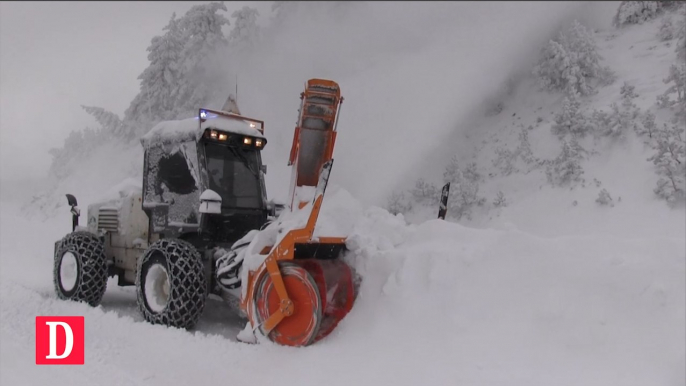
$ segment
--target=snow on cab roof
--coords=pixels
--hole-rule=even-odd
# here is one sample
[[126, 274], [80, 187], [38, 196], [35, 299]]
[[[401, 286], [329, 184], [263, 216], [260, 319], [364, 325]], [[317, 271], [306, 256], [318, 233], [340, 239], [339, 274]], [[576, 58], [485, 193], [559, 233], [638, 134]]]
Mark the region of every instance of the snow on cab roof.
[[159, 143], [177, 142], [191, 140], [199, 140], [206, 129], [211, 128], [232, 133], [260, 138], [264, 138], [263, 134], [255, 128], [251, 127], [247, 121], [214, 115], [210, 115], [200, 126], [198, 123], [200, 118], [196, 117], [180, 120], [163, 121], [154, 126], [150, 131], [141, 138], [141, 143], [147, 147]]

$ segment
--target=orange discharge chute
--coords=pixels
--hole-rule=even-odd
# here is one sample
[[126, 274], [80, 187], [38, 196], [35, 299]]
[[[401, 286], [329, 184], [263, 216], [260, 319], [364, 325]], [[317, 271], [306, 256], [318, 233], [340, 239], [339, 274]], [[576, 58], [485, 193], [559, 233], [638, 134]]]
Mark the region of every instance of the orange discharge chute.
[[291, 195], [290, 205], [291, 211], [310, 210], [306, 225], [298, 229], [291, 229], [277, 244], [263, 249], [264, 262], [254, 271], [248, 273], [247, 291], [241, 302], [241, 306], [248, 316], [252, 325], [276, 343], [291, 346], [304, 346], [315, 342], [328, 335], [353, 307], [355, 293], [352, 269], [338, 258], [345, 249], [345, 237], [320, 237], [312, 239], [332, 166], [338, 116], [342, 99], [338, 83], [330, 80], [309, 79], [301, 96], [301, 105], [288, 165], [292, 166]]

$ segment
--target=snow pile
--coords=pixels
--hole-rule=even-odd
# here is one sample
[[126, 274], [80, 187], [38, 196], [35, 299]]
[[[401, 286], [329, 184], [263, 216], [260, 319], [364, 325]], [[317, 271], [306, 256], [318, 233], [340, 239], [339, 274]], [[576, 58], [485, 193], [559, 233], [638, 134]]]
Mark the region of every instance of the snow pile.
[[[274, 221], [267, 226], [260, 232], [251, 232], [241, 239], [235, 242], [234, 246], [250, 243], [239, 251], [236, 257], [235, 262], [243, 262], [240, 275], [242, 283], [247, 283], [249, 273], [257, 270], [269, 254], [262, 254], [263, 248], [278, 245], [290, 231], [301, 229], [305, 228], [312, 212], [313, 200], [302, 208], [294, 211], [286, 210]], [[315, 242], [318, 237], [347, 237], [352, 233], [356, 223], [363, 212], [362, 205], [346, 191], [338, 187], [330, 187], [326, 193], [317, 220], [313, 235]], [[243, 286], [241, 290], [241, 296], [247, 295], [247, 287]], [[314, 199], [315, 187], [303, 187], [313, 189], [300, 189], [313, 192], [312, 198]], [[301, 198], [306, 197], [301, 194]]]

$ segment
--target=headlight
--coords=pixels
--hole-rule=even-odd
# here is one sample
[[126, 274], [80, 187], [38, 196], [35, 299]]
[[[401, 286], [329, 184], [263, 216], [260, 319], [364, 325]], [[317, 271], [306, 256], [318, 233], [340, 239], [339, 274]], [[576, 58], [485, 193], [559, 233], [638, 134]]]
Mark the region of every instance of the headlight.
[[222, 133], [218, 135], [218, 139], [221, 141], [223, 141], [227, 140], [228, 137], [227, 134]]
[[251, 128], [255, 128], [256, 126], [256, 124], [251, 122], [249, 125]]
[[219, 134], [215, 131], [214, 130], [210, 131], [210, 137], [213, 139], [217, 139], [218, 135]]
[[244, 139], [244, 144], [247, 145], [251, 145], [252, 143], [252, 138], [246, 137]]
[[259, 148], [261, 148], [263, 145], [263, 141], [260, 139], [256, 139], [255, 142], [255, 146]]
[[202, 119], [206, 119], [207, 117], [207, 112], [205, 110], [201, 110], [200, 113], [200, 118]]

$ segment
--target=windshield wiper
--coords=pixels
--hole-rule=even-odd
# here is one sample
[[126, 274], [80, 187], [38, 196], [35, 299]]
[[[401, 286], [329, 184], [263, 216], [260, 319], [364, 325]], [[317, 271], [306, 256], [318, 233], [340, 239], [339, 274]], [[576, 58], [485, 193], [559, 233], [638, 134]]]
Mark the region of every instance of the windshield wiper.
[[228, 149], [230, 149], [235, 156], [239, 158], [255, 177], [259, 177], [258, 173], [251, 167], [250, 163], [246, 157], [236, 149], [233, 147], [229, 146]]

